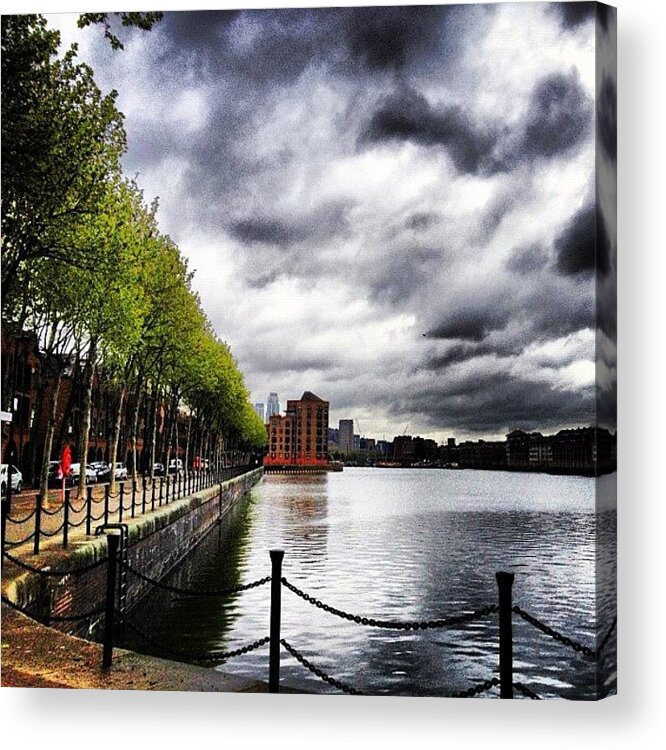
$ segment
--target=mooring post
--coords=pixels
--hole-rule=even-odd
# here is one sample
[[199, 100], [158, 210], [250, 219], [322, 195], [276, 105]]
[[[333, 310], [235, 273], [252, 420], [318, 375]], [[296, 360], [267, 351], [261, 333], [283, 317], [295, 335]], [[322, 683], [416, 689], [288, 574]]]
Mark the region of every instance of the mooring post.
[[91, 535], [92, 509], [92, 499], [93, 489], [90, 485], [86, 489], [87, 494], [86, 501], [86, 534], [87, 536]]
[[8, 511], [8, 503], [7, 499], [3, 497], [1, 501], [1, 520], [2, 524], [1, 533], [1, 538], [2, 550], [4, 553], [6, 538], [6, 531]]
[[108, 547], [107, 570], [105, 615], [104, 631], [103, 636], [103, 658], [102, 665], [103, 669], [108, 669], [112, 666], [113, 650], [113, 642], [115, 622], [115, 605], [116, 571], [120, 536], [116, 534], [107, 534], [107, 541]]
[[270, 556], [272, 565], [271, 582], [270, 634], [269, 655], [269, 693], [278, 693], [280, 677], [280, 647], [281, 607], [281, 595], [282, 563], [284, 555], [284, 550], [270, 550]]
[[108, 524], [109, 516], [109, 498], [110, 494], [109, 489], [111, 485], [107, 484], [104, 489], [104, 525]]
[[63, 549], [67, 549], [68, 545], [69, 512], [70, 508], [71, 489], [67, 489], [65, 492], [64, 505], [63, 532]]
[[513, 650], [512, 627], [512, 587], [514, 579], [514, 573], [500, 572], [495, 573], [498, 587], [499, 613], [499, 665], [500, 699], [513, 699]]
[[36, 497], [35, 522], [34, 543], [33, 552], [34, 556], [39, 554], [41, 526], [42, 500], [42, 495], [40, 491]]

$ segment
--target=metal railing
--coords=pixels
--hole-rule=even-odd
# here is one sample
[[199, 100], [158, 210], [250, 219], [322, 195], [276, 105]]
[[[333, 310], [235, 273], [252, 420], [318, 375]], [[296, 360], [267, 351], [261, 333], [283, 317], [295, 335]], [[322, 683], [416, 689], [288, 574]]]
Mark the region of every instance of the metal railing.
[[[118, 490], [111, 494], [109, 483], [86, 486], [85, 497], [73, 499], [71, 489], [64, 489], [64, 499], [53, 508], [49, 507], [46, 499], [40, 492], [35, 495], [33, 508], [22, 516], [12, 516], [12, 495], [2, 499], [2, 527], [1, 534], [3, 551], [14, 549], [31, 542], [33, 554], [38, 556], [42, 540], [62, 536], [62, 549], [67, 549], [71, 531], [85, 526], [84, 535], [91, 536], [94, 523], [108, 524], [113, 521], [121, 523], [128, 518], [134, 518], [220, 484], [256, 468], [251, 464], [214, 470], [203, 469], [185, 474], [176, 474], [156, 477], [152, 480], [145, 476], [138, 481], [126, 480], [117, 482]], [[20, 530], [19, 538], [8, 538], [9, 529]], [[102, 490], [95, 498], [95, 489]]]
[[[519, 617], [540, 631], [588, 659], [598, 662], [617, 625], [615, 618], [596, 649], [569, 638], [512, 603], [513, 572], [496, 572], [498, 602], [480, 608], [437, 619], [418, 621], [382, 620], [350, 613], [332, 606], [298, 588], [282, 575], [283, 550], [270, 550], [271, 575], [235, 587], [204, 589], [195, 589], [172, 585], [142, 573], [129, 563], [121, 545], [126, 540], [126, 526], [120, 523], [99, 527], [102, 532], [121, 531], [120, 535], [107, 533], [108, 557], [78, 570], [41, 570], [22, 561], [5, 551], [3, 557], [27, 570], [53, 577], [82, 573], [107, 563], [105, 609], [68, 616], [43, 616], [31, 612], [2, 596], [2, 602], [44, 624], [61, 621], [74, 621], [104, 615], [102, 668], [109, 669], [112, 665], [113, 649], [118, 637], [118, 622], [164, 656], [199, 663], [221, 662], [253, 651], [269, 644], [268, 673], [269, 692], [279, 693], [281, 647], [308, 671], [330, 686], [350, 695], [364, 695], [363, 691], [332, 676], [313, 662], [281, 635], [282, 589], [287, 589], [303, 601], [331, 615], [362, 626], [400, 631], [417, 631], [435, 629], [451, 629], [498, 614], [499, 625], [498, 662], [496, 673], [462, 691], [450, 693], [446, 697], [469, 698], [499, 687], [499, 698], [512, 699], [517, 694], [536, 701], [541, 697], [522, 681], [514, 679], [513, 647], [513, 615]], [[234, 650], [224, 651], [191, 652], [169, 648], [141, 628], [135, 621], [128, 617], [119, 594], [122, 578], [128, 574], [145, 583], [174, 595], [186, 597], [223, 597], [244, 592], [271, 583], [269, 635]]]

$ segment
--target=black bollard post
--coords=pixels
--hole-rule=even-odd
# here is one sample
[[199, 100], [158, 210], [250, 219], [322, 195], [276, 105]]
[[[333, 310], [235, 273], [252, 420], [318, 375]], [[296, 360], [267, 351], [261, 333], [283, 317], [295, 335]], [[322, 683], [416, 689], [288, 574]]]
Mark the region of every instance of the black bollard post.
[[281, 605], [281, 593], [282, 563], [284, 555], [284, 550], [270, 550], [270, 556], [272, 565], [271, 582], [270, 632], [269, 669], [269, 693], [278, 693], [280, 677], [280, 649]]
[[6, 498], [2, 498], [1, 503], [1, 521], [2, 525], [1, 530], [1, 538], [2, 550], [4, 553], [6, 538], [6, 531], [8, 511], [8, 503]]
[[159, 507], [163, 506], [162, 505], [163, 495], [163, 478], [164, 477], [160, 476], [159, 487]]
[[124, 482], [121, 482], [119, 489], [119, 496], [118, 519], [118, 523], [122, 523], [123, 519], [124, 505]]
[[136, 510], [136, 482], [133, 478], [132, 483], [131, 508], [131, 517], [134, 518]]
[[36, 500], [35, 525], [34, 540], [33, 554], [38, 556], [39, 552], [41, 525], [42, 501], [41, 492], [37, 493]]
[[108, 669], [112, 666], [115, 610], [116, 569], [120, 536], [115, 534], [108, 534], [107, 538], [108, 550], [106, 591], [105, 618], [103, 638], [103, 658], [102, 665], [103, 669]]
[[170, 481], [168, 473], [166, 475], [166, 493], [165, 504], [168, 505], [169, 503], [169, 499]]
[[69, 512], [70, 508], [70, 502], [71, 490], [67, 489], [65, 492], [64, 507], [63, 530], [63, 549], [67, 549], [68, 545]]
[[146, 510], [146, 479], [145, 474], [142, 478], [142, 514], [145, 514]]
[[109, 514], [109, 492], [110, 484], [106, 484], [104, 490], [104, 525], [108, 524]]
[[8, 468], [8, 481], [6, 491], [7, 511], [7, 515], [11, 514], [12, 499], [13, 491], [12, 480], [13, 466], [12, 462], [13, 460], [13, 454], [10, 452]]
[[514, 573], [504, 572], [496, 572], [496, 578], [498, 587], [499, 609], [499, 665], [500, 699], [513, 699], [513, 651], [512, 628], [512, 587], [514, 579]]
[[91, 535], [92, 509], [92, 501], [93, 487], [87, 487], [86, 510], [86, 534], [87, 536]]

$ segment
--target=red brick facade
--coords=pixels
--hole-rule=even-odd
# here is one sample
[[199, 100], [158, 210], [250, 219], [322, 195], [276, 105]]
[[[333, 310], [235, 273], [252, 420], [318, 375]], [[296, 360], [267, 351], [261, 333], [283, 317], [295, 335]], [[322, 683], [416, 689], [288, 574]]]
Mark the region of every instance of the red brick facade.
[[268, 424], [268, 449], [264, 461], [264, 465], [324, 466], [328, 465], [328, 420], [329, 402], [323, 400], [307, 390], [300, 400], [288, 400], [287, 405], [286, 416], [272, 415]]

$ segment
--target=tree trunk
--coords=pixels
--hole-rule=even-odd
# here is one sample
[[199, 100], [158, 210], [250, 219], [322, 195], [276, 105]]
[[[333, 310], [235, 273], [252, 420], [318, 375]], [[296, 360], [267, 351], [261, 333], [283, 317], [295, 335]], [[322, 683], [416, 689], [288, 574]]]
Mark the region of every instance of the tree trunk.
[[130, 435], [130, 440], [132, 447], [132, 475], [133, 481], [138, 481], [137, 460], [137, 451], [138, 425], [140, 413], [141, 401], [141, 392], [142, 378], [138, 375], [135, 393], [135, 397]]
[[41, 468], [39, 489], [42, 496], [46, 498], [48, 487], [48, 475], [49, 463], [51, 459], [51, 453], [56, 420], [58, 396], [62, 378], [62, 371], [60, 370], [57, 375], [52, 387], [49, 399], [49, 411], [48, 422]]
[[124, 403], [127, 387], [123, 385], [120, 391], [118, 399], [118, 406], [116, 416], [114, 422], [110, 458], [111, 471], [109, 492], [113, 495], [115, 492], [116, 483], [115, 474], [115, 466], [117, 458], [117, 454], [119, 438], [121, 427]]
[[97, 353], [97, 338], [91, 338], [87, 360], [85, 365], [83, 382], [84, 392], [84, 399], [82, 411], [82, 419], [80, 435], [80, 454], [81, 467], [78, 490], [79, 497], [84, 497], [86, 485], [86, 476], [85, 467], [88, 460], [89, 438], [91, 415], [92, 392], [93, 378]]

